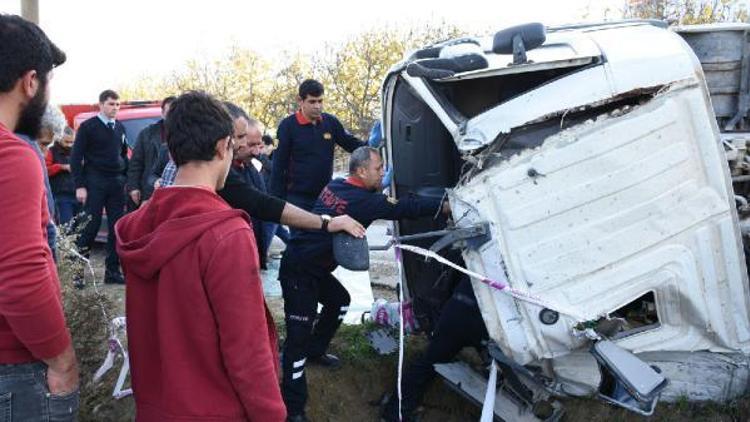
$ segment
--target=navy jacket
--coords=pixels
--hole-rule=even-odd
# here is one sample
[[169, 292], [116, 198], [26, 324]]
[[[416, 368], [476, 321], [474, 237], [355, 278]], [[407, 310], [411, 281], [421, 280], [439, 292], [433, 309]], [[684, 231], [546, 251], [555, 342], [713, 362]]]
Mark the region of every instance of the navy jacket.
[[153, 173], [153, 168], [156, 166], [162, 147], [166, 145], [163, 138], [164, 130], [164, 124], [163, 120], [159, 120], [143, 129], [138, 135], [131, 159], [128, 164], [127, 183], [127, 190], [141, 190], [141, 201], [148, 200], [153, 193], [154, 189], [153, 185], [157, 178]]
[[110, 129], [95, 115], [82, 123], [77, 132], [70, 160], [72, 174], [77, 188], [86, 187], [86, 175], [92, 174], [115, 177], [125, 174], [127, 167], [127, 152], [128, 148], [124, 126], [119, 121], [115, 122], [114, 130]]
[[347, 151], [352, 152], [357, 148], [366, 144], [347, 132], [337, 118], [327, 113], [323, 113], [321, 119], [314, 124], [308, 121], [301, 113], [301, 111], [287, 117], [280, 123], [277, 133], [279, 141], [278, 147], [274, 152], [274, 159], [271, 179], [270, 194], [286, 200], [287, 194], [295, 194], [315, 198], [331, 179], [333, 170], [334, 144], [337, 144]]
[[[407, 198], [396, 201], [377, 191], [370, 191], [358, 184], [358, 179], [334, 179], [325, 187], [318, 198], [312, 211], [316, 214], [327, 214], [333, 216], [346, 214], [353, 218], [366, 227], [377, 219], [395, 220], [435, 215], [441, 206], [441, 199], [416, 197]], [[310, 231], [303, 230], [291, 239], [287, 246], [286, 254], [293, 259], [301, 259], [324, 268], [328, 271], [332, 271], [337, 265], [333, 257], [332, 234], [320, 230]]]

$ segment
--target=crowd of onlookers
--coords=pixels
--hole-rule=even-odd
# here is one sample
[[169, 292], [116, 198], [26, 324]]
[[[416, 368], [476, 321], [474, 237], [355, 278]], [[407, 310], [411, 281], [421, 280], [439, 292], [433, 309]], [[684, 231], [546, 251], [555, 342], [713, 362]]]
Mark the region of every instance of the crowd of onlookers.
[[[101, 224], [102, 209], [113, 202], [118, 210], [133, 211], [149, 200], [155, 189], [169, 185], [176, 169], [167, 169], [167, 183], [162, 175], [170, 160], [164, 129], [164, 120], [175, 97], [169, 96], [161, 101], [162, 117], [142, 130], [134, 142], [118, 142], [124, 147], [133, 144], [134, 148], [122, 151], [115, 160], [90, 151], [97, 149], [89, 146], [96, 138], [89, 140], [90, 136], [79, 135], [87, 145], [85, 149], [75, 142], [77, 137], [60, 108], [48, 105], [42, 118], [40, 131], [35, 140], [45, 161], [50, 191], [54, 205], [52, 209], [54, 221], [58, 226], [69, 224], [67, 230], [75, 230], [78, 222], [89, 221], [88, 225], [80, 230], [82, 238], [78, 244], [84, 252], [88, 252]], [[270, 185], [274, 152], [277, 141], [267, 134], [258, 122], [253, 120], [253, 139], [241, 161], [251, 175], [247, 181], [256, 189], [267, 192]], [[261, 263], [264, 268], [272, 239], [276, 236], [285, 244], [289, 238], [289, 233], [285, 225], [255, 219], [261, 256]], [[107, 112], [111, 115], [113, 128], [120, 123], [116, 120], [120, 104], [119, 94], [111, 90], [105, 90], [100, 97], [100, 114], [91, 120], [97, 123]], [[90, 191], [98, 185], [106, 185], [106, 163], [117, 160], [126, 161], [125, 170], [120, 172], [110, 182], [117, 188], [104, 193], [109, 197]], [[124, 281], [114, 263], [107, 267], [105, 282], [120, 283]], [[107, 215], [112, 227], [122, 214], [110, 206]], [[80, 173], [76, 178], [71, 162], [74, 157]], [[91, 133], [91, 124], [84, 121], [82, 125], [86, 134]], [[108, 248], [108, 256], [112, 256], [114, 250], [112, 243]], [[84, 198], [80, 193], [80, 187], [88, 189]], [[73, 154], [75, 144], [79, 146], [77, 153]], [[124, 189], [119, 189], [124, 176]], [[277, 252], [272, 258], [281, 258]], [[78, 285], [82, 287], [83, 283], [79, 280]]]
[[[65, 320], [55, 257], [55, 223], [67, 224], [84, 214], [76, 247], [88, 256], [106, 211], [108, 233], [104, 283], [126, 283], [126, 310], [129, 360], [138, 421], [215, 420], [307, 421], [307, 364], [336, 368], [341, 361], [326, 350], [349, 309], [350, 296], [332, 272], [339, 264], [333, 245], [337, 231], [362, 238], [368, 225], [378, 219], [396, 220], [450, 214], [450, 207], [439, 198], [389, 197], [381, 191], [386, 173], [378, 148], [382, 140], [379, 125], [367, 142], [350, 134], [335, 116], [323, 112], [324, 86], [313, 78], [299, 85], [297, 110], [282, 120], [277, 131], [278, 149], [259, 122], [234, 103], [220, 101], [206, 92], [192, 91], [162, 100], [162, 118], [140, 132], [131, 151], [123, 123], [116, 119], [121, 105], [118, 93], [107, 89], [98, 96], [99, 113], [80, 124], [73, 133], [60, 110], [48, 106], [50, 73], [67, 58], [37, 26], [17, 16], [0, 14], [0, 171], [0, 204], [5, 220], [0, 227], [0, 402], [8, 421], [76, 420], [79, 405], [77, 360]], [[453, 353], [482, 333], [481, 316], [477, 328], [453, 326], [453, 331], [477, 335], [444, 336], [442, 341], [433, 341], [425, 358], [409, 371], [409, 411], [416, 405], [434, 373], [432, 363]], [[260, 271], [265, 267], [270, 241], [276, 235], [288, 242], [278, 270], [284, 302], [286, 336], [280, 355], [275, 324], [264, 300]], [[335, 145], [351, 153], [347, 178], [332, 179]], [[479, 310], [464, 299], [453, 308], [449, 321], [466, 321]], [[73, 282], [84, 289], [83, 273]], [[397, 420], [399, 411], [393, 409], [388, 420]]]

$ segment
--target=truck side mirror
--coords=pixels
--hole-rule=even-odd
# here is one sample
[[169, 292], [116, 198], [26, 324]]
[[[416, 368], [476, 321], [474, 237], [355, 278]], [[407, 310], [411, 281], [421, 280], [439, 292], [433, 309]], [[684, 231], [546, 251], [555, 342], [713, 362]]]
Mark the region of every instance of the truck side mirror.
[[513, 65], [522, 64], [527, 62], [526, 51], [531, 50], [540, 46], [546, 41], [546, 28], [540, 23], [530, 23], [504, 29], [495, 34], [493, 40], [493, 52], [496, 54], [513, 54]]

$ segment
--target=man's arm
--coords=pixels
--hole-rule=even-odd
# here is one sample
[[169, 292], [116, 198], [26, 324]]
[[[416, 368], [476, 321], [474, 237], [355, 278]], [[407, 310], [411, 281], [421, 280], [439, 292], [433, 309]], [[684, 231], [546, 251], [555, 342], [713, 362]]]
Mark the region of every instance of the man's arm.
[[[297, 228], [311, 230], [319, 230], [322, 226], [322, 221], [319, 215], [311, 213], [282, 200], [262, 192], [245, 183], [235, 170], [230, 170], [223, 189], [217, 193], [233, 208], [243, 210], [253, 217], [264, 221], [280, 223]], [[364, 226], [348, 216], [339, 216], [332, 219], [328, 227], [329, 232], [345, 231], [356, 237], [363, 237], [365, 233]]]
[[59, 395], [64, 395], [72, 392], [76, 390], [79, 384], [79, 371], [75, 352], [71, 343], [62, 353], [52, 358], [43, 360], [47, 367], [47, 378], [48, 388], [52, 394]]
[[142, 191], [141, 181], [145, 167], [145, 152], [147, 132], [150, 132], [149, 128], [146, 128], [139, 133], [133, 153], [128, 165], [126, 189], [132, 200], [138, 205], [140, 201], [140, 195]]
[[52, 372], [49, 383], [50, 391], [56, 394], [74, 391], [78, 382], [78, 374], [75, 359], [58, 292], [54, 287], [57, 280], [55, 269], [50, 265], [48, 248], [41, 219], [45, 188], [40, 164], [35, 152], [26, 145], [6, 149], [0, 161], [4, 163], [4, 171], [0, 176], [0, 207], [3, 211], [6, 224], [0, 225], [0, 277], [4, 286], [0, 290], [0, 312], [5, 318], [14, 334], [35, 357], [48, 363]]
[[365, 142], [360, 140], [356, 137], [348, 132], [338, 120], [334, 118], [334, 124], [336, 132], [334, 138], [335, 142], [345, 150], [350, 153], [356, 149], [362, 146], [366, 146], [368, 144]]
[[375, 193], [369, 200], [365, 201], [355, 209], [350, 208], [348, 211], [356, 218], [358, 214], [364, 212], [372, 218], [376, 219], [395, 220], [406, 218], [414, 218], [428, 216], [434, 216], [441, 212], [445, 213], [449, 213], [449, 205], [443, 205], [442, 198], [431, 198], [412, 196], [396, 201], [380, 193]]
[[282, 218], [282, 212], [285, 207], [285, 202], [272, 196], [265, 194], [244, 181], [236, 170], [231, 169], [228, 175], [223, 189], [217, 192], [231, 207], [243, 210], [253, 217], [265, 221], [279, 223]]
[[[308, 212], [287, 202], [283, 210], [281, 217], [281, 223], [296, 228], [308, 230], [318, 230], [322, 228], [322, 221], [319, 215]], [[342, 215], [333, 217], [327, 228], [329, 232], [333, 233], [337, 232], [344, 231], [355, 237], [361, 238], [365, 236], [366, 230], [359, 222], [347, 215]]]
[[163, 171], [170, 159], [169, 153], [168, 149], [165, 144], [160, 145], [157, 159], [152, 170], [152, 173], [149, 182], [153, 185], [154, 182], [162, 177]]
[[274, 153], [274, 161], [271, 176], [270, 193], [279, 198], [286, 199], [287, 187], [288, 169], [291, 152], [291, 135], [286, 121], [282, 121], [278, 129], [277, 134], [279, 141], [278, 147]]
[[265, 306], [255, 251], [256, 247], [250, 227], [246, 227], [224, 237], [215, 248], [207, 268], [205, 284], [207, 295], [214, 313], [222, 359], [231, 383], [244, 408], [248, 420], [285, 421], [286, 411], [280, 392], [276, 370], [276, 344], [271, 344], [270, 322], [266, 318]]

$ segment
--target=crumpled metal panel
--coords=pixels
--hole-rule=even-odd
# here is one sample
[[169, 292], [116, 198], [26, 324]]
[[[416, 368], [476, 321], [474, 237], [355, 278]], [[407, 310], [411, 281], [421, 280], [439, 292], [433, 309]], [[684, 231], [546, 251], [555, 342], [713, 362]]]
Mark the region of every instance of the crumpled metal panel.
[[561, 113], [569, 109], [609, 100], [625, 93], [640, 89], [660, 86], [692, 78], [701, 71], [700, 64], [684, 41], [677, 35], [669, 31], [649, 25], [605, 28], [599, 30], [573, 33], [578, 37], [593, 42], [601, 48], [604, 60], [601, 65], [587, 68], [576, 73], [542, 85], [529, 92], [512, 99], [470, 119], [462, 132], [453, 132], [459, 151], [470, 151], [493, 142], [499, 133], [508, 133], [513, 129], [552, 114]]
[[[616, 343], [634, 352], [655, 351], [750, 351], [750, 323], [747, 279], [728, 171], [703, 85], [688, 82], [677, 85], [627, 113], [604, 116], [549, 137], [544, 144], [485, 170], [453, 192], [454, 215], [465, 215], [461, 224], [490, 221], [493, 239], [477, 251], [464, 252], [469, 269], [491, 276], [505, 270], [513, 287], [521, 288], [594, 320], [653, 290], [661, 326], [621, 339]], [[576, 321], [564, 316], [552, 326], [539, 323], [539, 307], [520, 302], [477, 282], [474, 286], [491, 337], [519, 363], [565, 355], [584, 343], [570, 333]]]

